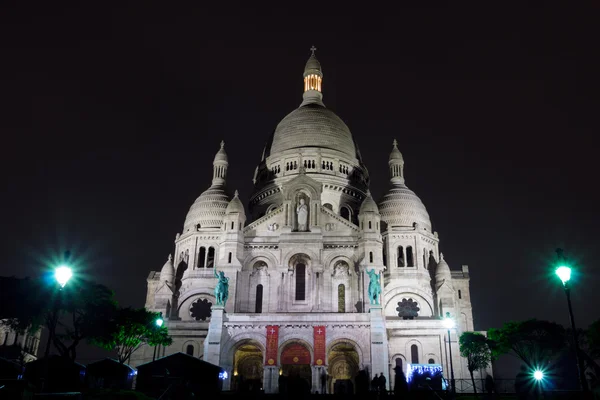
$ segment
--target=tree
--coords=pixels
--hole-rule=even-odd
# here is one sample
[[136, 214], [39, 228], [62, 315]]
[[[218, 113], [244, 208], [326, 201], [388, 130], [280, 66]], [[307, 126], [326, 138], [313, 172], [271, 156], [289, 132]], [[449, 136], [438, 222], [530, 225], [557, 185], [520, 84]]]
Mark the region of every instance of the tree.
[[104, 331], [103, 335], [94, 336], [93, 343], [105, 349], [117, 351], [118, 359], [121, 364], [125, 363], [133, 353], [139, 349], [142, 345], [147, 344], [153, 346], [160, 345], [167, 346], [171, 344], [172, 340], [168, 335], [168, 329], [164, 326], [160, 327], [156, 325], [156, 320], [160, 317], [159, 313], [151, 312], [143, 309], [119, 308], [111, 321], [109, 329]]
[[[62, 290], [56, 293], [58, 305], [57, 309], [63, 316], [54, 316], [52, 312], [47, 315], [46, 324], [51, 331], [54, 346], [62, 356], [75, 360], [77, 346], [84, 340], [92, 341], [95, 337], [104, 335], [110, 327], [110, 323], [117, 309], [117, 304], [113, 297], [113, 292], [104, 285], [89, 281], [80, 280], [66, 285]], [[59, 324], [55, 327], [51, 326], [53, 316]], [[60, 327], [60, 332], [56, 330]]]
[[506, 322], [502, 328], [492, 328], [488, 332], [489, 345], [494, 358], [502, 354], [513, 354], [522, 360], [530, 369], [534, 369], [549, 362], [561, 351], [565, 349], [566, 345], [565, 329], [561, 325], [547, 321], [533, 319], [529, 320], [516, 322]]
[[491, 363], [491, 352], [489, 348], [487, 339], [483, 334], [475, 332], [463, 332], [459, 338], [459, 342], [461, 355], [467, 359], [467, 366], [472, 380], [474, 392], [477, 393], [473, 372], [477, 370], [486, 368]]

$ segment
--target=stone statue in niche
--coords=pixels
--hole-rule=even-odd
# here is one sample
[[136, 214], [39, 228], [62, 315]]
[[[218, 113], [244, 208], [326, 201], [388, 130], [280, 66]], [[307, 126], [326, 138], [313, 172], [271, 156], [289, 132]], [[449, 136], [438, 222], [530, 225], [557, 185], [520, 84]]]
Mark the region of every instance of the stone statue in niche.
[[308, 229], [308, 207], [305, 203], [305, 199], [301, 198], [300, 197], [299, 204], [296, 209], [298, 221], [298, 231], [302, 232], [306, 232]]
[[337, 277], [342, 276], [348, 276], [349, 274], [349, 266], [344, 262], [338, 262], [335, 266], [333, 275]]

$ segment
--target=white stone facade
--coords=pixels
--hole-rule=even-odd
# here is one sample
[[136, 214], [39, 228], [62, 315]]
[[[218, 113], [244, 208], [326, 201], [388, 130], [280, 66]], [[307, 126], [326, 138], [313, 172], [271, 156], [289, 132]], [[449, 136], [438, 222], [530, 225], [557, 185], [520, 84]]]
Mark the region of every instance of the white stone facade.
[[[40, 343], [41, 333], [41, 329], [33, 333], [28, 333], [30, 332], [20, 334], [5, 324], [5, 320], [0, 320], [0, 357], [9, 357], [14, 361], [19, 362], [24, 364], [28, 362], [36, 360]], [[14, 351], [17, 347], [21, 351]]]
[[[389, 160], [391, 187], [378, 207], [369, 194], [369, 177], [348, 127], [322, 104], [322, 74], [320, 65], [313, 54], [306, 66], [304, 99], [300, 107], [285, 117], [277, 127], [254, 174], [255, 191], [250, 198], [248, 219], [237, 192], [231, 201], [226, 188], [227, 158], [223, 144], [215, 157], [212, 186], [199, 197], [190, 209], [182, 232], [176, 235], [174, 252], [160, 272], [150, 272], [146, 308], [162, 312], [174, 341], [170, 347], [157, 349], [160, 356], [182, 351], [220, 365], [231, 373], [224, 388], [238, 387], [242, 374], [246, 381], [258, 382], [268, 392], [278, 391], [278, 374], [297, 373], [311, 380], [312, 389], [321, 391], [319, 378], [324, 369], [330, 377], [326, 390], [332, 391], [337, 380], [352, 380], [359, 369], [366, 369], [371, 375], [384, 372], [389, 386], [393, 387], [393, 368], [399, 363], [437, 363], [447, 371], [447, 334], [440, 318], [448, 313], [457, 321], [457, 328], [452, 335], [452, 352], [456, 379], [469, 379], [464, 360], [459, 355], [457, 335], [466, 330], [473, 331], [468, 266], [452, 272], [441, 254], [438, 233], [432, 231], [429, 215], [420, 199], [404, 183], [404, 161], [395, 141]], [[224, 308], [216, 307], [214, 289], [216, 284], [215, 269], [229, 277], [229, 297]], [[383, 290], [379, 305], [370, 305], [368, 292], [369, 277], [366, 271], [372, 269], [379, 274]], [[290, 344], [301, 345], [311, 357], [307, 364], [292, 366], [285, 364]], [[325, 327], [325, 361], [320, 366], [315, 362], [314, 327]], [[271, 365], [267, 363], [267, 326], [279, 326], [276, 359]], [[154, 349], [146, 348], [131, 356], [134, 366], [152, 360]], [[302, 229], [297, 211], [302, 199], [308, 208], [306, 230]]]

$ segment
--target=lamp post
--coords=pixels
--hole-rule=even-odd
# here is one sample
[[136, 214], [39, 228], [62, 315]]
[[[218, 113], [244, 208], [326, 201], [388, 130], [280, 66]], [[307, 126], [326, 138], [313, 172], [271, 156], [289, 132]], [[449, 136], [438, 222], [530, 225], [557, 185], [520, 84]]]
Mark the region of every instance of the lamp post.
[[[45, 350], [44, 359], [45, 366], [44, 367], [44, 373], [42, 383], [42, 393], [47, 385], [49, 362], [48, 358], [49, 356], [51, 342], [54, 337], [59, 315], [61, 291], [65, 286], [73, 275], [72, 270], [68, 265], [62, 265], [54, 269], [54, 278], [59, 287], [52, 300], [52, 312], [51, 316], [47, 342]], [[65, 255], [65, 260], [68, 259], [69, 254], [68, 251]]]
[[588, 390], [588, 385], [585, 376], [585, 372], [582, 360], [579, 353], [580, 353], [577, 333], [571, 301], [570, 294], [570, 286], [568, 285], [571, 275], [571, 270], [563, 254], [563, 250], [559, 248], [556, 250], [558, 263], [555, 272], [562, 282], [566, 296], [570, 318], [575, 351], [578, 374], [582, 391], [587, 392]]
[[454, 398], [456, 394], [455, 385], [455, 379], [454, 375], [452, 355], [451, 344], [451, 329], [453, 329], [455, 325], [454, 320], [450, 317], [450, 313], [447, 311], [446, 316], [443, 320], [444, 327], [447, 328], [449, 353], [450, 363], [451, 382], [452, 392]]
[[[162, 312], [161, 312], [158, 318], [154, 321], [157, 328], [158, 329], [160, 329], [162, 326], [164, 322], [163, 318], [162, 317]], [[153, 357], [153, 361], [155, 361], [156, 360], [157, 346], [154, 346]]]

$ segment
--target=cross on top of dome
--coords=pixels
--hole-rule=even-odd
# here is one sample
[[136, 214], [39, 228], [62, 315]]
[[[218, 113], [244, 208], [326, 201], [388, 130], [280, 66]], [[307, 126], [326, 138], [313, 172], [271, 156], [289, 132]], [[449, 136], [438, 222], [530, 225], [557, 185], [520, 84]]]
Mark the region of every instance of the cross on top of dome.
[[315, 56], [315, 51], [318, 49], [313, 45], [310, 49], [312, 53], [312, 56]]

